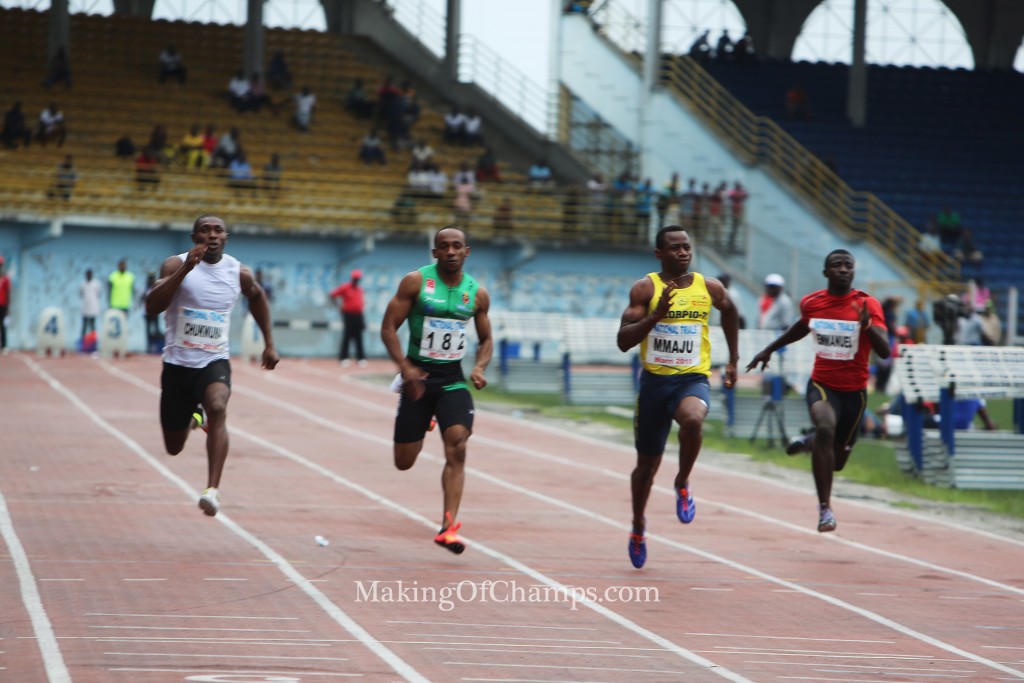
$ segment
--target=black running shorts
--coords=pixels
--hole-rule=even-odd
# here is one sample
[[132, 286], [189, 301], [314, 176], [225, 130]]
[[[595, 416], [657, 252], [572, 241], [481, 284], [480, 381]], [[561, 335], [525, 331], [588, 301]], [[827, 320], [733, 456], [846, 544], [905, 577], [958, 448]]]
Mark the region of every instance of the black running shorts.
[[171, 431], [185, 430], [189, 427], [191, 416], [201, 404], [208, 386], [218, 382], [231, 386], [231, 370], [229, 360], [219, 359], [202, 368], [190, 368], [164, 362], [161, 378], [162, 392], [160, 402], [161, 425], [164, 430]]

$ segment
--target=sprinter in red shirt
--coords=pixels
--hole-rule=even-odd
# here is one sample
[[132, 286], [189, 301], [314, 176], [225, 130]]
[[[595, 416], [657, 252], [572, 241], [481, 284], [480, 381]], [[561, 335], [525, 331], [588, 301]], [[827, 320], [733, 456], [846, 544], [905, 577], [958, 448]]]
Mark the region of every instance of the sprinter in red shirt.
[[855, 259], [847, 250], [837, 249], [826, 255], [824, 273], [828, 283], [827, 288], [807, 295], [800, 302], [800, 319], [773, 342], [755, 356], [747, 367], [747, 372], [760, 365], [762, 370], [766, 368], [772, 353], [811, 334], [815, 350], [815, 361], [806, 392], [806, 399], [814, 430], [791, 441], [786, 452], [791, 455], [810, 449], [812, 456], [812, 468], [819, 501], [819, 532], [833, 531], [837, 526], [830, 504], [833, 473], [844, 468], [856, 440], [866, 405], [869, 357], [872, 350], [881, 358], [889, 358], [891, 351], [881, 306], [878, 300], [864, 292], [852, 288], [855, 271]]

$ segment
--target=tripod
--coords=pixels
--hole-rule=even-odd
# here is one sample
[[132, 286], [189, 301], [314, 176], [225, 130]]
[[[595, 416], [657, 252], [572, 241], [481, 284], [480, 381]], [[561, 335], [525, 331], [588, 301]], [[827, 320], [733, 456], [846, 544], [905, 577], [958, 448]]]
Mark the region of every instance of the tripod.
[[750, 438], [751, 444], [756, 440], [762, 424], [767, 420], [767, 445], [770, 447], [774, 445], [774, 431], [777, 426], [781, 439], [780, 444], [785, 446], [788, 441], [784, 421], [784, 414], [783, 393], [784, 381], [782, 375], [776, 375], [764, 380], [770, 387], [770, 391], [756, 422]]

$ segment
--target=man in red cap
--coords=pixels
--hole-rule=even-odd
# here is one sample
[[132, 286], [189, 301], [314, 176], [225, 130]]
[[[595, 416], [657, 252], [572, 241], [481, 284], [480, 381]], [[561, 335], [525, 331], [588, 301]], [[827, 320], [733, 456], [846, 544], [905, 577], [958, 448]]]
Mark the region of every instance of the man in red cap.
[[341, 305], [340, 309], [343, 323], [343, 333], [340, 346], [339, 357], [342, 367], [348, 367], [350, 363], [349, 358], [349, 346], [351, 341], [355, 342], [357, 362], [360, 367], [366, 366], [362, 335], [365, 328], [364, 311], [364, 291], [359, 285], [362, 273], [357, 269], [352, 271], [350, 281], [342, 284], [329, 293], [332, 300], [341, 298]]
[[5, 260], [3, 256], [0, 256], [0, 353], [5, 355], [10, 352], [7, 347], [6, 320], [8, 314], [10, 299], [11, 282], [5, 268]]

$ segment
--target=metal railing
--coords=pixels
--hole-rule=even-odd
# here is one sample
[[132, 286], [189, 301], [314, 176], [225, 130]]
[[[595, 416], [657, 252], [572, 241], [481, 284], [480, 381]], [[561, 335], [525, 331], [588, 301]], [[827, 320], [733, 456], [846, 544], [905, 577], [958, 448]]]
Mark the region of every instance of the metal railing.
[[766, 168], [808, 200], [831, 226], [850, 236], [863, 239], [892, 254], [910, 274], [922, 281], [940, 283], [959, 278], [959, 264], [943, 253], [927, 258], [918, 252], [920, 233], [874, 194], [853, 190], [819, 159], [805, 148], [771, 119], [755, 115], [689, 57], [665, 56], [662, 61], [661, 82], [679, 96], [685, 106], [696, 114], [728, 143], [743, 161]]

